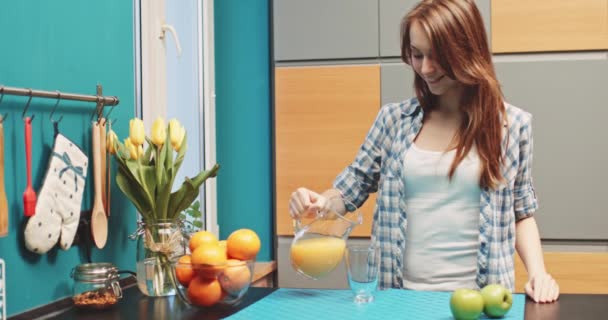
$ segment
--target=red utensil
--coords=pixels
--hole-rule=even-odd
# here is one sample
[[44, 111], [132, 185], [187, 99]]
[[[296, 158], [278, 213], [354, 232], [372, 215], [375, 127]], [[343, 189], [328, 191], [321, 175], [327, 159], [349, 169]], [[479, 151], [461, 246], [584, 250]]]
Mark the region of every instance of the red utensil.
[[32, 186], [31, 179], [31, 146], [32, 132], [31, 126], [32, 118], [27, 117], [24, 119], [25, 131], [25, 139], [26, 159], [27, 181], [27, 185], [25, 190], [23, 194], [24, 210], [25, 216], [30, 217], [35, 214], [36, 194]]

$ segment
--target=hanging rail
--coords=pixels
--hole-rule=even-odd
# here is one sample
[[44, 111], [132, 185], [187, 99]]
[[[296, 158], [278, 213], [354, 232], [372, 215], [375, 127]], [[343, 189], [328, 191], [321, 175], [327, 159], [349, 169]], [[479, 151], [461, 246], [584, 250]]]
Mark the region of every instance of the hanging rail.
[[[95, 102], [99, 105], [108, 106], [115, 106], [119, 104], [119, 99], [115, 96], [89, 95], [76, 94], [72, 93], [65, 93], [57, 91], [49, 91], [35, 90], [27, 88], [21, 88], [0, 86], [0, 94], [23, 96], [37, 97], [58, 99], [65, 100], [83, 101], [90, 102]], [[98, 84], [98, 93], [101, 93], [101, 86]]]

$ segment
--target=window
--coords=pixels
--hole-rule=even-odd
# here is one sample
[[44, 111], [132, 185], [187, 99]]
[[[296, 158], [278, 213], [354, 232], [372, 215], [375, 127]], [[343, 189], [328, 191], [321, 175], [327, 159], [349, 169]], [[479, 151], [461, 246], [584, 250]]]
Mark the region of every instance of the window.
[[[176, 180], [174, 188], [178, 188], [185, 176], [191, 177], [206, 168], [211, 168], [215, 162], [215, 104], [213, 30], [213, 0], [150, 1], [144, 0], [134, 0], [135, 24], [135, 41], [137, 93], [136, 115], [142, 118], [147, 128], [151, 127], [152, 122], [159, 116], [168, 119], [177, 118], [184, 126], [188, 134], [188, 150]], [[205, 229], [219, 235], [216, 212], [216, 179], [209, 179], [201, 188], [199, 199], [203, 216], [201, 221]]]

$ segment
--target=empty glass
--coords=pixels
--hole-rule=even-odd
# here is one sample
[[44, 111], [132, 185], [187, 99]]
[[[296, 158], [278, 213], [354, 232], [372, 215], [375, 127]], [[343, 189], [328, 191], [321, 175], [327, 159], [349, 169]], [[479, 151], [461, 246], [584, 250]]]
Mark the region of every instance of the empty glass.
[[346, 261], [348, 280], [349, 285], [354, 295], [354, 303], [367, 303], [373, 301], [375, 292], [378, 284], [378, 279], [380, 256], [380, 252], [379, 247], [370, 245], [348, 245], [346, 252]]

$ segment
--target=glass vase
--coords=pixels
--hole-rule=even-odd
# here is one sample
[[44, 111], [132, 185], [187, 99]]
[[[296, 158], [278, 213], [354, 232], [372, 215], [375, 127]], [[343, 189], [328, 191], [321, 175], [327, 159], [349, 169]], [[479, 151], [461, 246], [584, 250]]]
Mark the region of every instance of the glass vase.
[[171, 260], [185, 254], [185, 242], [178, 221], [173, 220], [169, 221], [140, 222], [137, 234], [136, 262], [137, 283], [139, 288], [142, 293], [148, 296], [170, 296], [176, 294], [175, 280], [172, 269]]

